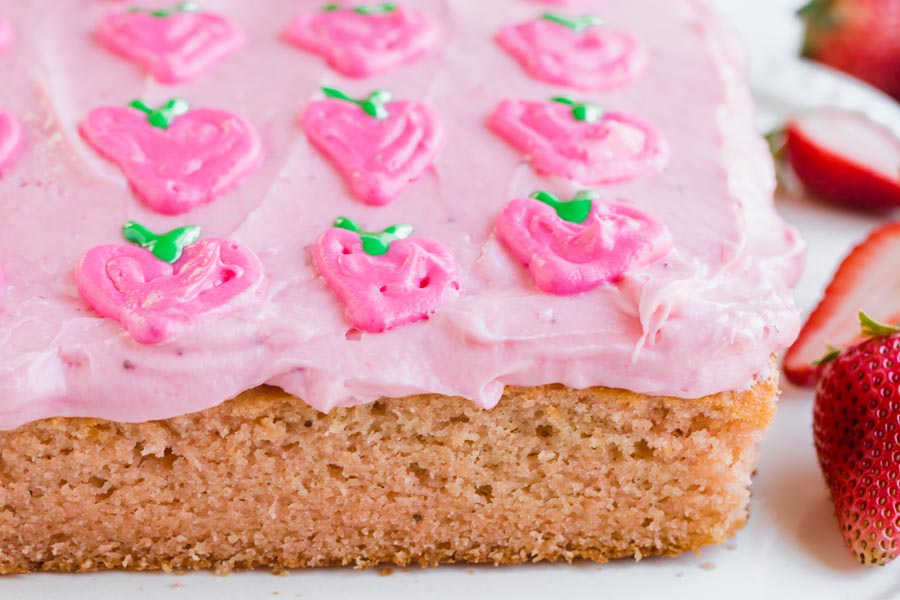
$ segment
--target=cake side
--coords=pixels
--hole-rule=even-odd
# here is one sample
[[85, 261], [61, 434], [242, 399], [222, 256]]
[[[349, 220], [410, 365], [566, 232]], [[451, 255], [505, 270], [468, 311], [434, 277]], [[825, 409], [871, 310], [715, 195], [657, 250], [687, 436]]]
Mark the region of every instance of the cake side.
[[600, 388], [578, 391], [558, 386], [531, 389], [509, 388], [495, 410], [483, 411], [464, 399], [431, 395], [391, 399], [322, 414], [274, 388], [258, 388], [218, 407], [191, 415], [140, 424], [122, 424], [90, 419], [47, 419], [0, 434], [0, 572], [171, 569], [274, 567], [469, 562], [503, 563], [673, 555], [724, 541], [746, 522], [750, 479], [757, 457], [757, 445], [775, 410], [776, 382], [768, 379], [743, 392], [728, 392], [692, 401]]

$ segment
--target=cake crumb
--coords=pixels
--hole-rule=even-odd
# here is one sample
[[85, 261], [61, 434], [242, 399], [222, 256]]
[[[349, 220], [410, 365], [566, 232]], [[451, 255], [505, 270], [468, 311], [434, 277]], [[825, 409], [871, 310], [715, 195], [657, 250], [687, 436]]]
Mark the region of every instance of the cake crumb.
[[171, 590], [172, 589], [176, 589], [181, 587], [181, 583], [179, 582], [177, 582], [170, 585]]
[[392, 575], [394, 573], [394, 569], [391, 567], [384, 567], [380, 572], [380, 576], [385, 577]]
[[725, 546], [726, 549], [730, 551], [736, 551], [738, 547], [736, 543], [730, 542], [732, 543], [727, 543]]
[[716, 565], [714, 562], [708, 561], [700, 564], [700, 568], [704, 570], [711, 571], [716, 569]]

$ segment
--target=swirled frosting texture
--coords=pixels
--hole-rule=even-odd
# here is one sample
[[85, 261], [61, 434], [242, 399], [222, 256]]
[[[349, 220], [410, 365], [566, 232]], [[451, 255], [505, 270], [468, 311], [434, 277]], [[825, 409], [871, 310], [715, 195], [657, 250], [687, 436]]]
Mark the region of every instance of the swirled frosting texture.
[[[202, 410], [262, 383], [278, 385], [320, 409], [424, 392], [464, 396], [491, 408], [507, 385], [529, 386], [557, 382], [573, 387], [600, 385], [689, 398], [748, 386], [766, 366], [772, 352], [793, 340], [799, 323], [791, 292], [802, 263], [802, 245], [773, 209], [773, 171], [764, 145], [754, 128], [742, 57], [716, 17], [697, 0], [571, 0], [564, 9], [574, 14], [599, 13], [613, 29], [630, 33], [647, 48], [648, 62], [642, 75], [626, 86], [602, 93], [580, 92], [532, 79], [494, 40], [502, 27], [534, 18], [545, 8], [522, 0], [406, 0], [407, 5], [432, 15], [443, 28], [441, 50], [401, 69], [363, 80], [343, 78], [315, 54], [299, 52], [282, 38], [286, 26], [297, 13], [321, 6], [316, 1], [267, 0], [265, 12], [249, 1], [209, 0], [204, 8], [226, 15], [246, 31], [246, 47], [188, 84], [164, 87], [108, 52], [91, 37], [96, 24], [113, 6], [108, 3], [37, 0], [5, 4], [4, 13], [22, 35], [0, 58], [4, 109], [21, 119], [27, 143], [17, 161], [0, 176], [0, 264], [7, 284], [0, 294], [0, 429], [49, 416], [83, 415], [137, 422]], [[159, 232], [185, 224], [185, 218], [157, 214], [135, 197], [121, 171], [87, 146], [77, 132], [78, 123], [97, 106], [121, 105], [138, 96], [155, 107], [176, 94], [199, 107], [215, 107], [244, 116], [258, 130], [266, 160], [244, 182], [188, 215], [207, 238], [231, 238], [259, 255], [268, 283], [261, 298], [217, 319], [199, 321], [186, 334], [156, 345], [138, 344], [116, 320], [99, 317], [79, 296], [74, 275], [77, 260], [95, 245], [119, 244], [122, 222], [134, 219]], [[585, 293], [566, 297], [538, 292], [529, 273], [493, 234], [497, 215], [509, 201], [540, 189], [568, 199], [584, 186], [564, 179], [538, 175], [522, 154], [488, 128], [488, 117], [504, 99], [544, 100], [557, 95], [573, 96], [639, 117], [659, 130], [670, 146], [670, 161], [662, 172], [599, 188], [605, 200], [629, 204], [659, 220], [671, 234], [673, 250], [663, 259]], [[351, 331], [343, 303], [316, 272], [310, 246], [342, 214], [373, 231], [401, 222], [450, 249], [459, 268], [464, 296], [443, 305], [431, 318], [373, 334]], [[377, 87], [433, 108], [448, 128], [434, 165], [389, 206], [367, 206], [355, 199], [339, 171], [309, 143], [297, 120], [323, 85], [338, 87], [359, 98]]]

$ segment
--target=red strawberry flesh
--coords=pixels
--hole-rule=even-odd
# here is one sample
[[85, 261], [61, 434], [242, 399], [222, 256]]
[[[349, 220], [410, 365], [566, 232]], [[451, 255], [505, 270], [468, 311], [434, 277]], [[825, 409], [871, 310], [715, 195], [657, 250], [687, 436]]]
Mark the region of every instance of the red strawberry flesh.
[[870, 208], [887, 208], [900, 206], [900, 140], [889, 130], [860, 113], [833, 108], [812, 111], [792, 121], [787, 128], [787, 157], [798, 177], [810, 191], [823, 198], [852, 206]]
[[863, 311], [877, 321], [892, 323], [900, 323], [900, 223], [891, 223], [877, 230], [865, 241], [851, 252], [838, 269], [822, 300], [810, 316], [796, 341], [785, 356], [784, 369], [789, 379], [797, 385], [814, 385], [822, 370], [814, 364], [835, 348], [842, 349], [849, 348], [860, 340], [858, 313]]

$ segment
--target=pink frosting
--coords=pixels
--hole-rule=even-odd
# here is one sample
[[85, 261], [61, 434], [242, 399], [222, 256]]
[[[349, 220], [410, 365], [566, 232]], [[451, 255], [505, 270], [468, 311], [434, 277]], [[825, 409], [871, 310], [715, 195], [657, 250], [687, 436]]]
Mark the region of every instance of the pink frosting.
[[496, 225], [497, 235], [519, 260], [528, 267], [538, 289], [552, 294], [569, 295], [588, 291], [602, 284], [620, 280], [626, 273], [636, 271], [663, 257], [671, 251], [673, 243], [665, 226], [642, 211], [626, 205], [594, 201], [589, 217], [582, 224], [562, 220], [553, 208], [535, 199], [514, 199], [502, 210]]
[[[600, 385], [689, 398], [748, 386], [767, 373], [771, 353], [791, 342], [800, 324], [791, 289], [802, 265], [802, 244], [775, 213], [773, 168], [765, 145], [756, 130], [742, 57], [716, 17], [698, 0], [569, 0], [567, 14], [601, 14], [609, 30], [627, 32], [646, 46], [650, 58], [642, 77], [597, 97], [537, 80], [515, 66], [494, 38], [502, 28], [534, 19], [547, 7], [521, 0], [404, 0], [402, 4], [432, 17], [442, 29], [441, 50], [359, 85], [349, 83], [316, 54], [300, 52], [284, 41], [283, 31], [299, 10], [317, 7], [292, 0], [217, 1], [214, 8], [247, 31], [248, 45], [214, 70], [177, 91], [197, 106], [213, 106], [245, 117], [256, 128], [267, 159], [225, 197], [194, 209], [187, 218], [157, 214], [128, 189], [119, 173], [78, 135], [78, 125], [92, 109], [139, 97], [157, 107], [175, 94], [97, 45], [87, 33], [109, 9], [109, 2], [5, 2], [2, 11], [23, 31], [13, 52], [0, 57], [3, 107], [28, 125], [26, 149], [0, 179], [0, 261], [8, 281], [0, 300], [0, 429], [43, 417], [84, 415], [131, 422], [201, 411], [262, 383], [277, 384], [320, 410], [417, 393], [457, 394], [487, 408], [497, 403], [504, 387], [559, 383], [576, 388]], [[672, 152], [664, 171], [597, 188], [604, 199], [619, 199], [666, 225], [674, 246], [667, 256], [584, 293], [561, 296], [538, 291], [530, 274], [494, 232], [498, 216], [510, 201], [541, 190], [569, 199], [581, 188], [564, 178], [544, 176], [486, 125], [491, 113], [507, 98], [542, 100], [561, 95], [593, 100], [641, 117], [665, 138]], [[269, 283], [257, 301], [236, 303], [160, 344], [140, 344], [117, 320], [101, 317], [79, 295], [73, 273], [80, 258], [96, 246], [122, 244], [121, 227], [126, 220], [139, 221], [155, 232], [195, 223], [210, 238], [232, 239], [257, 254]], [[429, 318], [378, 333], [350, 332], [346, 305], [320, 274], [313, 259], [314, 242], [342, 215], [371, 227], [409, 222], [418, 237], [440, 243], [452, 253], [465, 294], [440, 306]], [[387, 206], [369, 206], [356, 199], [344, 180], [296, 123], [300, 111], [322, 98], [321, 86], [344, 88], [356, 97], [382, 87], [402, 99], [428, 105], [446, 126], [443, 144], [430, 169]]]
[[21, 151], [23, 140], [22, 128], [17, 119], [7, 112], [0, 110], [0, 174], [13, 162]]
[[361, 14], [350, 6], [335, 10], [314, 10], [300, 15], [292, 20], [287, 32], [288, 39], [299, 47], [323, 56], [334, 69], [348, 77], [369, 77], [417, 61], [435, 49], [440, 39], [439, 29], [434, 20], [425, 13], [399, 6], [393, 11], [376, 14]]
[[254, 126], [241, 117], [221, 110], [198, 109], [176, 118], [167, 129], [152, 126], [143, 112], [131, 107], [102, 107], [91, 111], [79, 128], [81, 134], [100, 154], [119, 165], [136, 193], [149, 207], [161, 213], [175, 215], [185, 213], [210, 202], [245, 178], [257, 168], [262, 160], [262, 148]]
[[586, 184], [605, 184], [628, 180], [643, 175], [651, 175], [663, 169], [669, 160], [668, 145], [651, 125], [634, 116], [621, 113], [606, 113], [597, 122], [577, 121], [570, 106], [552, 101], [542, 102], [505, 100], [497, 108], [490, 120], [491, 127], [523, 152], [540, 172], [555, 175]]
[[110, 13], [101, 20], [96, 33], [98, 39], [112, 51], [140, 65], [158, 81], [168, 84], [174, 84], [193, 79], [219, 60], [241, 47], [244, 41], [244, 34], [231, 20], [216, 14], [201, 12], [176, 12], [166, 17], [154, 16], [145, 12], [133, 12]]
[[439, 150], [443, 136], [443, 127], [437, 114], [423, 103], [412, 101], [395, 101], [386, 104], [388, 115], [384, 118], [375, 118], [364, 112], [362, 108], [348, 101], [330, 99], [311, 102], [300, 120], [311, 143], [321, 150], [337, 167], [346, 179], [354, 195], [365, 203], [380, 206], [390, 203], [431, 166]]
[[497, 41], [502, 46], [522, 64], [532, 76], [547, 82], [587, 90], [603, 90], [626, 85], [639, 75], [647, 60], [645, 51], [639, 42], [631, 35], [597, 26], [578, 31], [543, 18], [538, 18], [528, 22], [503, 28], [497, 35]]
[[15, 35], [14, 29], [12, 25], [7, 19], [0, 17], [0, 51], [12, 45]]
[[207, 239], [188, 246], [179, 260], [173, 265], [158, 259], [147, 250], [135, 246], [119, 245], [106, 245], [93, 248], [82, 257], [75, 271], [75, 282], [82, 297], [101, 316], [118, 321], [139, 342], [145, 344], [161, 343], [187, 331], [200, 319], [223, 314], [257, 300], [265, 289], [265, 280], [259, 259], [250, 251], [236, 242], [219, 239]]
[[387, 253], [381, 256], [372, 256], [363, 251], [359, 235], [344, 229], [332, 228], [319, 237], [314, 246], [313, 257], [316, 267], [324, 279], [345, 305], [349, 322], [359, 330], [376, 333], [425, 319], [445, 304], [459, 298], [462, 292], [462, 284], [456, 263], [449, 250], [438, 242], [423, 238], [413, 238], [394, 241]]

